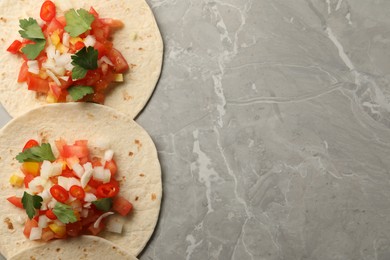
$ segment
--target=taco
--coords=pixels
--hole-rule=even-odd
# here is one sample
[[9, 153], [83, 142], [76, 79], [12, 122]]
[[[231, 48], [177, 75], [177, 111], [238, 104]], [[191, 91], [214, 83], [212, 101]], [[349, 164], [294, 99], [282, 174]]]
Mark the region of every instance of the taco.
[[[160, 33], [152, 12], [144, 0], [126, 1], [122, 0], [82, 1], [69, 0], [61, 1], [20, 1], [2, 0], [0, 4], [0, 32], [2, 36], [0, 41], [2, 66], [0, 68], [0, 101], [11, 116], [15, 117], [31, 109], [47, 103], [75, 101], [90, 101], [107, 105], [127, 114], [134, 118], [145, 105], [152, 93], [159, 77], [162, 63], [163, 44]], [[46, 7], [46, 3], [52, 4]]]
[[[90, 157], [106, 157], [104, 151], [108, 149], [114, 151], [117, 170], [115, 177], [120, 184], [120, 195], [126, 198], [134, 206], [131, 214], [124, 218], [123, 228], [120, 234], [107, 231], [100, 232], [99, 236], [112, 242], [132, 255], [138, 255], [144, 247], [152, 234], [158, 219], [162, 195], [161, 172], [155, 146], [146, 132], [129, 117], [109, 107], [90, 103], [69, 103], [48, 105], [37, 108], [9, 122], [0, 132], [0, 163], [3, 167], [0, 182], [0, 237], [0, 253], [9, 258], [22, 250], [43, 244], [50, 244], [53, 240], [44, 243], [42, 240], [32, 241], [25, 237], [25, 224], [29, 219], [23, 219], [27, 210], [16, 208], [10, 200], [19, 189], [19, 194], [24, 193], [24, 188], [16, 188], [12, 186], [15, 180], [9, 178], [20, 171], [20, 152], [22, 148], [32, 149], [30, 142], [27, 143], [29, 147], [24, 147], [27, 140], [33, 139], [41, 143], [53, 144], [57, 140], [67, 140], [69, 144], [74, 141], [83, 144], [82, 139], [88, 140], [88, 146], [91, 151]], [[55, 157], [74, 148], [70, 146], [62, 151], [57, 149], [58, 145], [51, 145], [52, 151]], [[49, 209], [37, 207], [36, 214], [41, 214], [41, 210]], [[40, 167], [42, 175], [44, 161]], [[73, 173], [78, 172], [73, 167]], [[77, 148], [75, 152], [81, 152]]]
[[81, 259], [90, 260], [101, 259], [102, 255], [107, 260], [116, 260], [120, 259], [127, 260], [136, 260], [137, 258], [128, 254], [127, 252], [119, 248], [114, 244], [102, 238], [91, 236], [82, 236], [84, 237], [75, 238], [64, 241], [58, 240], [54, 241], [47, 245], [43, 245], [32, 248], [30, 248], [18, 253], [8, 260], [45, 259], [50, 259], [54, 260], [67, 259]]

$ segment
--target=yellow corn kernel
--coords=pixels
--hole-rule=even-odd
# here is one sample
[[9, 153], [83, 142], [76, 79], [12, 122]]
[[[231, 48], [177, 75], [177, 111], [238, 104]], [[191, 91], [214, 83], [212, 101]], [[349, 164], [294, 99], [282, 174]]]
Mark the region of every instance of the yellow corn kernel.
[[58, 30], [54, 31], [53, 33], [50, 37], [51, 41], [54, 46], [56, 46], [60, 43], [60, 39], [59, 35]]
[[78, 42], [82, 42], [83, 41], [82, 38], [78, 37], [70, 37], [70, 38], [69, 42], [73, 45], [74, 45]]
[[66, 232], [66, 227], [65, 225], [63, 226], [58, 225], [54, 223], [52, 224], [50, 224], [49, 227], [57, 236], [61, 237], [65, 236]]
[[123, 74], [114, 74], [114, 80], [112, 81], [117, 82], [123, 82]]
[[47, 79], [48, 75], [47, 75], [46, 71], [42, 70], [40, 70], [39, 75], [39, 77], [43, 79]]
[[9, 181], [12, 186], [18, 187], [22, 187], [24, 182], [24, 177], [14, 174], [10, 177]]
[[57, 103], [58, 100], [57, 99], [53, 94], [49, 92], [46, 98], [46, 101], [49, 103]]
[[67, 51], [70, 49], [61, 43], [59, 43], [56, 47], [56, 48], [61, 54], [69, 52]]
[[24, 174], [30, 174], [34, 176], [38, 176], [40, 172], [40, 164], [37, 162], [24, 162], [21, 167], [21, 171], [22, 170]]

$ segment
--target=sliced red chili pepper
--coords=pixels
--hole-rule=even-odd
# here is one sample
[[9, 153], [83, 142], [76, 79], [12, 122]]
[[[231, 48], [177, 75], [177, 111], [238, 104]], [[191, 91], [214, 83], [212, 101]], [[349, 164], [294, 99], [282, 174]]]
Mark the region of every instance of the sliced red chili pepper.
[[72, 185], [74, 186], [71, 186], [69, 191], [71, 195], [77, 199], [81, 200], [85, 198], [85, 192], [83, 188], [77, 185]]
[[13, 54], [17, 54], [22, 46], [22, 42], [18, 41], [20, 40], [15, 40], [7, 49], [7, 51]]
[[8, 200], [8, 201], [14, 205], [19, 208], [22, 208], [23, 210], [22, 198], [20, 197], [13, 196], [6, 199]]
[[49, 22], [55, 17], [56, 13], [56, 9], [55, 4], [51, 1], [45, 1], [42, 5], [40, 12], [40, 15], [41, 19], [47, 22]]
[[97, 196], [103, 198], [109, 198], [113, 197], [117, 195], [119, 191], [119, 185], [113, 182], [108, 182], [110, 183], [103, 184], [97, 187]]
[[24, 151], [33, 147], [38, 146], [39, 146], [39, 144], [36, 140], [32, 139], [30, 139], [25, 145], [22, 151]]
[[54, 185], [50, 188], [50, 192], [53, 197], [53, 198], [62, 203], [64, 203], [68, 200], [69, 196], [68, 192], [61, 186], [57, 184], [55, 185]]
[[47, 217], [52, 220], [58, 219], [57, 218], [57, 217], [52, 210], [50, 210], [50, 209], [45, 212], [46, 217]]

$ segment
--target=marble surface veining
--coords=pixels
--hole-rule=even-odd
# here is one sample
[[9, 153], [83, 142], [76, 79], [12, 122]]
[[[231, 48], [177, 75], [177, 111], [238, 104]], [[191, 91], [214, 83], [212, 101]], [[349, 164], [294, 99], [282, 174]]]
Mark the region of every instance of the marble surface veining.
[[162, 167], [164, 195], [159, 222], [154, 235], [139, 259], [157, 260], [174, 259], [306, 259], [315, 260], [370, 259], [390, 260], [390, 47], [390, 0], [147, 0], [156, 16], [165, 44], [164, 65], [161, 78], [152, 98], [137, 120], [151, 135], [157, 146]]

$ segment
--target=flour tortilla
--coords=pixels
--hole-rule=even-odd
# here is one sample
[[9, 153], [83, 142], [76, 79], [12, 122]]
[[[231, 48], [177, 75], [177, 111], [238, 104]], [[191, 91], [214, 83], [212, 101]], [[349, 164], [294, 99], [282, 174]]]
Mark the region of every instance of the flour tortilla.
[[88, 103], [67, 103], [42, 106], [10, 121], [0, 132], [0, 165], [2, 166], [0, 182], [0, 253], [8, 258], [23, 250], [41, 243], [28, 240], [23, 236], [23, 226], [17, 222], [19, 217], [26, 214], [24, 210], [15, 207], [6, 200], [10, 196], [22, 196], [24, 190], [11, 187], [9, 183], [9, 176], [19, 171], [20, 163], [15, 160], [15, 156], [19, 153], [27, 140], [35, 139], [41, 142], [49, 142], [52, 146], [53, 152], [59, 154], [54, 145], [54, 141], [62, 137], [70, 144], [79, 139], [86, 139], [93, 156], [103, 156], [103, 149], [97, 147], [111, 148], [115, 153], [114, 157], [118, 166], [118, 178], [121, 182], [121, 194], [133, 204], [134, 210], [126, 219], [123, 235], [107, 232], [103, 232], [101, 236], [122, 248], [132, 255], [137, 256], [145, 246], [152, 234], [158, 219], [162, 194], [161, 171], [156, 149], [150, 137], [142, 128], [126, 115], [106, 106]]
[[54, 241], [47, 245], [43, 245], [27, 249], [10, 258], [9, 260], [24, 260], [28, 259], [33, 260], [45, 259], [56, 260], [74, 259], [93, 260], [102, 259], [103, 256], [105, 260], [136, 260], [137, 258], [128, 254], [128, 253], [118, 247], [114, 244], [102, 238], [91, 236], [83, 236], [81, 237], [65, 240], [60, 240]]
[[[105, 104], [127, 114], [132, 118], [136, 117], [146, 104], [152, 93], [159, 77], [162, 64], [163, 44], [160, 33], [152, 12], [144, 0], [87, 0], [83, 1], [68, 0], [74, 8], [84, 8], [88, 10], [92, 5], [102, 17], [118, 19], [125, 23], [125, 27], [113, 33], [114, 45], [125, 57], [131, 68], [125, 75], [123, 83], [115, 84], [107, 95]], [[23, 61], [21, 57], [11, 54], [5, 50], [13, 41], [21, 38], [19, 34], [19, 19], [35, 18], [40, 23], [39, 13], [43, 0], [0, 0], [0, 59], [3, 63], [0, 67], [0, 102], [11, 116], [15, 117], [36, 107], [46, 104], [46, 97], [39, 95], [34, 91], [28, 91], [26, 83], [17, 83], [18, 73]], [[65, 6], [63, 3], [58, 6]], [[65, 0], [56, 0], [61, 2]]]

